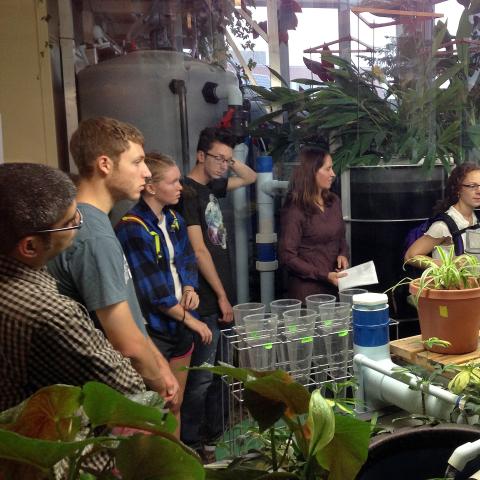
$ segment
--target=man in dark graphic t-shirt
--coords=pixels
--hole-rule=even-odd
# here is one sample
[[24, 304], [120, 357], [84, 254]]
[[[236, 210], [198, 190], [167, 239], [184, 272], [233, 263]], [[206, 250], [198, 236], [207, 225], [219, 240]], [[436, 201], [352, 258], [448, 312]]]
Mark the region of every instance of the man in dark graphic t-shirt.
[[[233, 295], [233, 279], [227, 244], [227, 233], [218, 199], [226, 196], [227, 192], [253, 183], [256, 179], [256, 173], [249, 167], [233, 158], [233, 149], [236, 139], [228, 129], [218, 128], [206, 128], [201, 132], [197, 148], [197, 162], [195, 166], [184, 180], [183, 200], [180, 209], [187, 225], [189, 239], [198, 260], [199, 274], [199, 290], [200, 304], [198, 310], [201, 320], [207, 324], [213, 335], [212, 343], [206, 346], [197, 337], [190, 366], [198, 366], [205, 362], [213, 364], [219, 359], [220, 329], [225, 328], [233, 321], [233, 312], [231, 302]], [[201, 454], [206, 462], [210, 460], [215, 448], [215, 442], [222, 433], [221, 379], [207, 372], [190, 370], [182, 409], [182, 440]], [[227, 178], [228, 169], [234, 174]]]

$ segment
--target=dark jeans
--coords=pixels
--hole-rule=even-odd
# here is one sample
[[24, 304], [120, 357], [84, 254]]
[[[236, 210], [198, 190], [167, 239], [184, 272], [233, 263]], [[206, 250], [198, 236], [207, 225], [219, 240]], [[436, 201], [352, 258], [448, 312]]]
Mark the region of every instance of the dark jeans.
[[[181, 438], [184, 443], [194, 449], [198, 449], [207, 444], [212, 445], [223, 435], [223, 427], [228, 417], [228, 389], [219, 375], [215, 375], [210, 372], [190, 370], [188, 376], [184, 397], [181, 410]], [[224, 328], [224, 324], [219, 324], [217, 314], [199, 318], [212, 330], [212, 342], [208, 346], [202, 343], [198, 334], [194, 333], [194, 349], [191, 359], [191, 366], [199, 366], [204, 363], [217, 364], [219, 360], [228, 362], [227, 358], [221, 358], [223, 352], [226, 357], [226, 345], [220, 346], [221, 341], [225, 343], [225, 337], [220, 334], [220, 328]]]

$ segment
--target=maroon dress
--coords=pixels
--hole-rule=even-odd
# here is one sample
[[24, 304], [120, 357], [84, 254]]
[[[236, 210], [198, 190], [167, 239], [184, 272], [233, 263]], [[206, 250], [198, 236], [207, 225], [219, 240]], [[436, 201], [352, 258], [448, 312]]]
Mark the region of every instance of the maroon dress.
[[323, 213], [320, 208], [315, 209], [314, 213], [309, 214], [295, 206], [290, 204], [283, 209], [281, 215], [281, 228], [279, 246], [279, 260], [287, 268], [289, 276], [288, 287], [288, 297], [305, 301], [305, 297], [312, 294], [322, 293], [335, 294], [339, 291], [327, 279], [328, 273], [334, 271], [337, 267], [337, 259], [339, 255], [347, 256], [347, 246], [345, 238], [345, 228], [339, 197], [333, 194], [333, 200], [331, 206], [326, 206]]

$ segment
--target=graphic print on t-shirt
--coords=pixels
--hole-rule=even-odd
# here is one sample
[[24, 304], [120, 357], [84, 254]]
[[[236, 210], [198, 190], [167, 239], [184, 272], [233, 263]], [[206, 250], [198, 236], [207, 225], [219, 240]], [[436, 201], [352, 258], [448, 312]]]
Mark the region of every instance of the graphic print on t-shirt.
[[209, 194], [209, 201], [207, 204], [205, 211], [205, 219], [207, 227], [208, 237], [211, 243], [219, 246], [223, 249], [227, 249], [227, 232], [223, 222], [223, 218], [218, 199], [213, 194]]

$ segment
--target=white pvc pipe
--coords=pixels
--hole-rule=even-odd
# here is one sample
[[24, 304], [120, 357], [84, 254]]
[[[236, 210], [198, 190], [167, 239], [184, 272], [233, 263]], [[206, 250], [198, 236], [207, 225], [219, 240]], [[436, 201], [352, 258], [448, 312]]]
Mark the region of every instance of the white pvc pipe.
[[226, 98], [229, 106], [243, 106], [243, 97], [242, 93], [240, 89], [236, 83], [231, 83], [229, 84], [224, 84], [218, 85], [215, 89], [215, 94], [219, 99]]
[[468, 442], [456, 448], [448, 460], [448, 464], [455, 468], [455, 469], [462, 472], [468, 462], [480, 456], [480, 440], [478, 440], [474, 442]]
[[[248, 238], [248, 225], [249, 211], [247, 197], [247, 188], [239, 188], [232, 191], [233, 199], [234, 219], [235, 241], [235, 253], [236, 263], [235, 267], [236, 275], [237, 299], [237, 303], [246, 303], [250, 300], [249, 291], [249, 274], [248, 270], [249, 262], [248, 247], [249, 243]], [[248, 146], [244, 143], [235, 146], [234, 151], [234, 158], [244, 164], [248, 154]]]
[[[453, 394], [437, 386], [428, 384], [419, 384], [419, 379], [392, 362], [388, 359], [377, 361], [371, 360], [363, 354], [357, 354], [354, 358], [354, 364], [363, 397], [362, 401], [368, 409], [375, 409], [387, 405], [395, 405], [402, 409], [412, 413], [421, 413], [425, 406], [425, 414], [444, 419], [449, 420], [452, 413], [455, 408], [464, 404], [461, 396]], [[402, 373], [396, 372], [395, 369], [402, 369]], [[417, 388], [413, 391], [410, 387]]]
[[288, 189], [289, 181], [285, 181], [275, 180], [271, 179], [273, 180], [268, 180], [264, 182], [261, 186], [262, 190], [265, 194], [270, 196], [274, 195], [279, 191]]
[[[272, 182], [273, 171], [267, 172], [257, 172], [257, 213], [258, 225], [257, 242], [264, 243], [276, 243], [277, 239], [274, 229], [274, 203], [272, 194], [265, 191], [264, 186]], [[268, 307], [275, 298], [275, 271], [279, 265], [268, 265], [272, 262], [257, 262], [257, 269], [260, 273], [261, 302]]]

